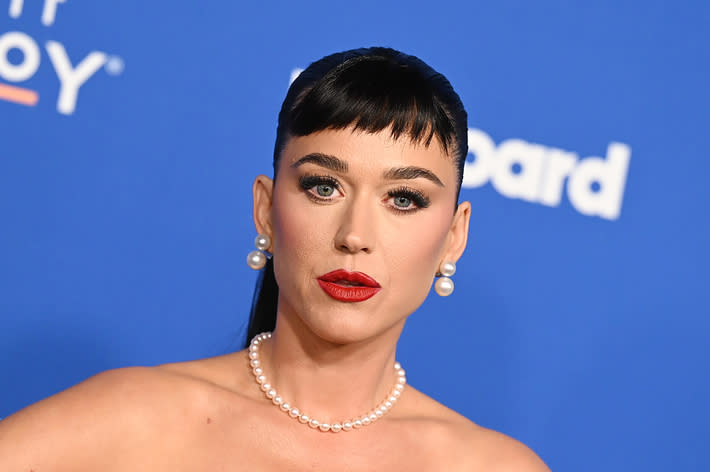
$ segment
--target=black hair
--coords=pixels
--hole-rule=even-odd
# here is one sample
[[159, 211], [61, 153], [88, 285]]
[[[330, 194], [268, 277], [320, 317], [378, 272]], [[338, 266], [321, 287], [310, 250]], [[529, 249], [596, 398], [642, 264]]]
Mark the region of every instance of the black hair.
[[[373, 133], [389, 129], [394, 140], [405, 134], [411, 141], [429, 146], [434, 138], [456, 165], [458, 174], [458, 192], [460, 188], [467, 151], [467, 116], [461, 101], [447, 79], [418, 58], [389, 48], [375, 47], [345, 51], [327, 56], [313, 63], [294, 80], [290, 87], [279, 114], [273, 161], [275, 179], [281, 154], [289, 138], [296, 136], [304, 136], [327, 129], [353, 129]], [[245, 343], [245, 348], [256, 334], [275, 329], [278, 288], [274, 274], [272, 259], [268, 259], [265, 267], [257, 280]]]

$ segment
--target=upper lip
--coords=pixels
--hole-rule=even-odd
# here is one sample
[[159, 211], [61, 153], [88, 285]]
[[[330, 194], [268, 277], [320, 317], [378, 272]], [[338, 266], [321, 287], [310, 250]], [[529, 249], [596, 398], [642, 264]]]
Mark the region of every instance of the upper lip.
[[375, 279], [364, 273], [360, 272], [352, 272], [342, 269], [338, 269], [322, 275], [317, 279], [324, 281], [333, 283], [340, 282], [344, 282], [355, 283], [363, 286], [375, 288], [380, 288], [379, 284]]

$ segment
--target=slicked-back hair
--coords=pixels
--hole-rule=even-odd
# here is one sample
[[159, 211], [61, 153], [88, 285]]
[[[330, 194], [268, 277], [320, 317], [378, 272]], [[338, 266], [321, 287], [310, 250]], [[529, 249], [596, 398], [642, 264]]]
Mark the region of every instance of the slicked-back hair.
[[[389, 48], [373, 47], [340, 52], [327, 56], [313, 63], [294, 80], [290, 87], [279, 114], [273, 160], [274, 174], [276, 179], [282, 151], [291, 137], [306, 136], [319, 131], [351, 128], [370, 133], [390, 130], [393, 139], [405, 137], [413, 142], [428, 146], [436, 142], [456, 167], [458, 178], [457, 196], [461, 185], [467, 150], [467, 115], [460, 99], [447, 79], [418, 58]], [[270, 258], [257, 281], [245, 344], [245, 348], [254, 336], [265, 331], [271, 331], [275, 328], [278, 290], [273, 271], [273, 263]]]

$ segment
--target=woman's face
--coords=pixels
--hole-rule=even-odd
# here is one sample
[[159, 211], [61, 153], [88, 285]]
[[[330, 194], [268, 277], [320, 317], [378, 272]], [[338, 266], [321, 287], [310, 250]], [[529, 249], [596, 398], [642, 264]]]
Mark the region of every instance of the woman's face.
[[321, 131], [307, 136], [291, 138], [282, 152], [276, 181], [260, 176], [254, 184], [256, 229], [271, 236], [275, 275], [279, 286], [279, 317], [292, 317], [322, 338], [338, 343], [365, 340], [392, 329], [400, 330], [405, 320], [425, 299], [441, 261], [459, 259], [465, 245], [470, 207], [467, 201], [456, 209], [457, 177], [455, 165], [435, 139], [428, 147], [413, 143], [406, 136], [393, 141], [388, 130], [374, 134], [346, 129]]

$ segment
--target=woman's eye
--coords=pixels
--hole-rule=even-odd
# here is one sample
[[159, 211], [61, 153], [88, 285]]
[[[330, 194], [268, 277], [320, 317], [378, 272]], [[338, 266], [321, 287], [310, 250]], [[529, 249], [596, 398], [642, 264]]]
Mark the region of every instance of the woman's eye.
[[340, 188], [339, 183], [333, 178], [326, 176], [312, 176], [308, 175], [300, 178], [299, 183], [301, 189], [305, 191], [310, 198], [323, 201], [326, 200], [331, 200], [336, 197], [336, 194]]
[[391, 207], [395, 210], [401, 212], [412, 212], [427, 208], [430, 204], [430, 199], [421, 192], [417, 190], [404, 187], [405, 188], [395, 189], [389, 192], [388, 191], [389, 200]]
[[411, 206], [413, 201], [409, 198], [405, 196], [398, 196], [394, 198], [394, 205], [400, 208], [407, 208]]
[[324, 197], [328, 197], [332, 196], [335, 191], [335, 187], [333, 185], [327, 184], [320, 184], [315, 187], [318, 195]]

